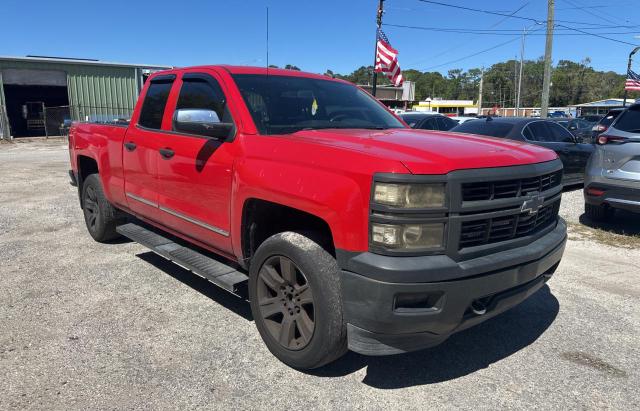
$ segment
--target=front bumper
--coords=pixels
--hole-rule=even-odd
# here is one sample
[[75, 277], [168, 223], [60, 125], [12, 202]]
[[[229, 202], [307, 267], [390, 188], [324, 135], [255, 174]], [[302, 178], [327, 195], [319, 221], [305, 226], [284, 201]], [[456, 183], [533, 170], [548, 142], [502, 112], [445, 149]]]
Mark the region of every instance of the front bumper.
[[[584, 190], [584, 197], [586, 203], [598, 206], [606, 204], [614, 208], [623, 209], [634, 212], [640, 213], [640, 182], [636, 182], [622, 181], [612, 184], [610, 179], [601, 178], [586, 186]], [[588, 195], [589, 188], [596, 188], [604, 191], [604, 195], [599, 196]]]
[[[381, 265], [371, 268], [375, 278], [369, 275], [360, 258], [357, 272], [342, 269], [343, 304], [347, 325], [349, 349], [365, 355], [387, 355], [417, 350], [437, 345], [454, 333], [484, 321], [516, 305], [541, 288], [554, 272], [562, 257], [566, 241], [566, 225], [561, 218], [554, 230], [526, 246], [457, 263], [451, 260], [448, 267], [443, 266], [440, 256], [413, 257], [411, 264], [415, 269], [403, 273], [397, 269], [393, 274], [396, 278], [394, 282], [381, 280]], [[387, 259], [386, 267], [397, 267], [405, 257], [377, 256], [371, 260], [386, 265], [379, 258]], [[439, 275], [432, 271], [433, 260], [437, 263]], [[422, 270], [417, 267], [415, 258], [422, 260]], [[421, 282], [414, 282], [420, 271], [423, 275]], [[454, 273], [453, 278], [443, 279]]]

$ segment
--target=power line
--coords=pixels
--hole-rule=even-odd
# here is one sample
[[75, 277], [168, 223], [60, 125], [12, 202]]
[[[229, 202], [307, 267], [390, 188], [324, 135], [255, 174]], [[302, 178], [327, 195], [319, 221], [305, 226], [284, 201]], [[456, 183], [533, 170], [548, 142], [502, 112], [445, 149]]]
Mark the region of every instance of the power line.
[[[512, 12], [508, 14], [508, 16], [496, 22], [489, 26], [489, 29], [492, 29], [501, 24], [509, 17], [513, 16], [520, 11], [530, 3], [526, 2], [518, 8]], [[456, 45], [448, 48], [432, 57], [428, 60], [434, 59], [450, 52], [465, 44], [465, 42]], [[420, 62], [425, 61], [425, 58], [415, 62], [412, 64], [416, 64]]]
[[568, 4], [574, 6], [577, 10], [590, 15], [593, 16], [597, 17], [610, 23], [619, 23], [616, 21], [614, 21], [603, 16], [602, 13], [598, 14], [584, 8], [582, 8], [578, 5], [569, 0], [562, 0], [563, 2]]
[[519, 39], [520, 35], [514, 38], [504, 42], [498, 44], [488, 48], [474, 53], [457, 59], [453, 60], [440, 64], [428, 67], [422, 70], [425, 71], [435, 68], [437, 68], [458, 62], [493, 50], [503, 46], [511, 43]]
[[599, 34], [586, 32], [580, 29], [566, 26], [561, 24], [557, 24], [556, 26], [561, 27], [563, 27], [574, 31], [582, 33], [586, 35], [592, 36], [604, 39], [615, 42], [632, 46], [639, 46], [636, 44], [632, 43], [621, 40], [615, 39], [601, 35]]
[[[530, 17], [513, 15], [508, 14], [494, 11], [479, 9], [463, 6], [444, 3], [438, 1], [428, 0], [416, 0], [420, 2], [463, 10], [486, 14], [502, 16], [504, 17], [518, 19], [533, 22], [539, 24], [543, 24], [545, 21], [545, 19], [538, 19]], [[602, 26], [596, 23], [590, 22], [586, 22], [567, 20], [560, 20], [556, 19], [555, 22], [569, 23], [574, 24], [587, 25], [591, 27], [596, 26]]]
[[[500, 36], [510, 36], [518, 34], [522, 30], [514, 30], [508, 29], [502, 30], [480, 29], [447, 28], [416, 26], [404, 25], [389, 23], [385, 23], [382, 25], [389, 27], [402, 28], [426, 31], [430, 31], [450, 33], [465, 34], [487, 35]], [[587, 34], [575, 32], [575, 29], [570, 29], [562, 28], [562, 30], [568, 31], [572, 31], [572, 33], [556, 33], [555, 36], [582, 36], [592, 34], [592, 33]], [[610, 35], [637, 34], [639, 31], [628, 31], [624, 32], [600, 32], [596, 34], [603, 35], [605, 34]], [[536, 36], [545, 34], [540, 33], [538, 34], [531, 34]]]

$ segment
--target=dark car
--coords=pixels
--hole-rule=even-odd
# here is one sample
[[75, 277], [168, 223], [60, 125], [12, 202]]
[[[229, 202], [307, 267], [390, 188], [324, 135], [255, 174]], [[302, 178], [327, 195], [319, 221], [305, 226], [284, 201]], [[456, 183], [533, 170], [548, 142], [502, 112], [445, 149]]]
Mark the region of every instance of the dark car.
[[588, 143], [592, 143], [592, 127], [594, 126], [595, 122], [588, 121], [581, 118], [572, 119], [564, 118], [557, 119], [550, 119], [548, 120], [553, 121], [563, 126], [569, 131], [581, 142]]
[[530, 143], [554, 150], [560, 158], [564, 167], [563, 185], [581, 184], [584, 180], [585, 168], [588, 160], [594, 150], [594, 144], [581, 142], [566, 129], [555, 121], [543, 119], [525, 118], [488, 118], [482, 121], [472, 121], [456, 126], [451, 131], [511, 139]]
[[577, 117], [577, 119], [580, 119], [588, 121], [594, 123], [596, 123], [602, 119], [604, 117], [601, 115], [595, 114], [592, 114], [588, 115], [582, 115]]
[[458, 122], [440, 114], [434, 113], [404, 113], [399, 115], [409, 126], [415, 129], [446, 131], [450, 130], [458, 124]]
[[603, 117], [592, 127], [592, 142], [595, 143], [597, 138], [600, 134], [608, 129], [608, 128], [622, 112], [625, 108], [616, 108], [612, 109]]

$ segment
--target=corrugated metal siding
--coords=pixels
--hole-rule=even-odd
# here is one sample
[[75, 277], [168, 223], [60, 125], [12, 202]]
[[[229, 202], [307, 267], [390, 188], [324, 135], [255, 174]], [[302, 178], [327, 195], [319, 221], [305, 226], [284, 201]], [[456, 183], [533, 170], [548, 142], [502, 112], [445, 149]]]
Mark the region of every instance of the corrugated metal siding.
[[133, 109], [138, 93], [136, 75], [136, 69], [132, 67], [100, 66], [80, 65], [61, 63], [31, 62], [4, 60], [0, 60], [0, 70], [9, 68], [16, 69], [30, 69], [59, 70], [67, 72], [67, 84], [72, 117], [76, 120], [83, 120], [87, 117], [93, 120], [115, 116], [128, 117]]
[[83, 119], [87, 116], [93, 117], [110, 116], [128, 117], [132, 111], [138, 94], [135, 75], [136, 71], [132, 68], [78, 66], [68, 72], [68, 84], [70, 104], [72, 108], [72, 115], [78, 119]]

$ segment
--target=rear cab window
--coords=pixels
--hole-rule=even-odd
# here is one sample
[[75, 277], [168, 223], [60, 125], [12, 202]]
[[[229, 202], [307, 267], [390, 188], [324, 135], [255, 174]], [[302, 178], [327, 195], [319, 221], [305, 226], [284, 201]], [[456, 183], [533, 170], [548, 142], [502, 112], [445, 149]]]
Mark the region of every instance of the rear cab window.
[[162, 122], [168, 98], [175, 79], [175, 75], [163, 75], [152, 79], [145, 96], [139, 117], [138, 124], [144, 128], [155, 129], [161, 129]]
[[482, 135], [494, 137], [499, 137], [504, 138], [510, 133], [514, 126], [513, 124], [503, 122], [480, 120], [482, 121], [468, 121], [455, 127], [452, 131], [466, 133]]
[[632, 106], [621, 114], [613, 126], [615, 129], [620, 130], [625, 132], [636, 133], [640, 133], [640, 105], [636, 106]]

